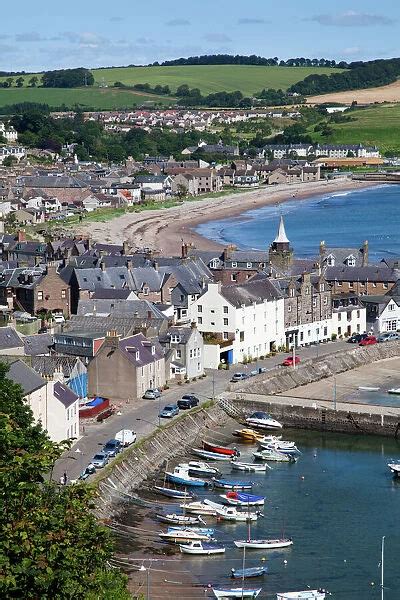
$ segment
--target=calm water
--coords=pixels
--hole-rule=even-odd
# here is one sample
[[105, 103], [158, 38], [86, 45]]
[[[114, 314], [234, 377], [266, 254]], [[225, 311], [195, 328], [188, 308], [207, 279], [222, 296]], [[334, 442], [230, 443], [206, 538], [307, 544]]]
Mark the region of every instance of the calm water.
[[370, 258], [375, 259], [393, 256], [400, 256], [400, 185], [387, 185], [347, 192], [332, 193], [303, 200], [291, 200], [278, 206], [268, 206], [244, 213], [239, 217], [205, 223], [198, 226], [196, 231], [205, 237], [224, 243], [233, 243], [242, 248], [268, 248], [275, 235], [280, 214], [284, 215], [287, 234], [298, 257], [309, 257], [318, 254], [320, 241], [324, 239], [327, 245], [347, 247], [360, 246], [364, 239], [368, 239], [370, 246]]
[[[303, 453], [296, 464], [271, 463], [274, 469], [266, 474], [251, 474], [231, 473], [230, 466], [220, 463], [223, 474], [238, 479], [256, 481], [254, 492], [266, 496], [267, 500], [264, 510], [265, 518], [260, 518], [252, 527], [252, 537], [280, 536], [283, 532], [295, 540], [292, 548], [280, 551], [248, 550], [246, 556], [246, 567], [267, 564], [270, 573], [262, 580], [249, 580], [249, 584], [261, 584], [263, 588], [262, 598], [275, 598], [276, 592], [322, 587], [332, 592], [332, 600], [380, 600], [380, 552], [381, 536], [386, 535], [385, 572], [385, 600], [399, 600], [400, 586], [398, 564], [400, 553], [400, 482], [393, 479], [386, 464], [392, 457], [400, 457], [400, 444], [390, 439], [297, 431], [287, 431], [285, 437], [295, 440]], [[225, 557], [183, 557], [181, 561], [170, 561], [171, 573], [187, 568], [203, 584], [228, 584], [230, 569], [241, 567], [242, 552], [233, 545], [233, 539], [243, 539], [246, 535], [247, 525], [224, 523], [216, 523], [216, 538], [227, 546]], [[241, 445], [242, 459], [252, 461], [254, 446]], [[201, 493], [217, 501], [219, 491]], [[216, 522], [207, 517], [209, 525]], [[264, 556], [267, 563], [260, 562]]]

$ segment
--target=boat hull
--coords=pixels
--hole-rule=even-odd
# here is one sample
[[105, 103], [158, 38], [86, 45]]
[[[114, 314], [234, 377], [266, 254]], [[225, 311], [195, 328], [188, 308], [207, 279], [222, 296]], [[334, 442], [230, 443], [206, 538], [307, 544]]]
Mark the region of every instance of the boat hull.
[[199, 518], [173, 514], [169, 515], [163, 515], [157, 514], [156, 516], [159, 521], [163, 523], [174, 525], [188, 526], [203, 523]]
[[268, 465], [266, 464], [260, 465], [262, 464], [250, 463], [239, 463], [235, 461], [231, 461], [231, 465], [233, 470], [237, 470], [239, 471], [256, 473], [257, 472], [264, 472], [268, 469]]
[[188, 477], [188, 478], [181, 477], [177, 475], [171, 474], [167, 474], [167, 479], [169, 482], [184, 486], [191, 487], [205, 487], [208, 483], [200, 479], [192, 478]]
[[215, 445], [212, 444], [205, 441], [202, 442], [204, 450], [215, 453], [230, 456], [236, 456], [239, 454], [237, 450], [221, 446]]
[[253, 567], [255, 568], [236, 569], [238, 570], [232, 569], [231, 573], [231, 577], [238, 579], [244, 579], [258, 577], [262, 576], [267, 573], [267, 567]]
[[253, 482], [236, 482], [224, 480], [219, 480], [213, 479], [213, 483], [214, 487], [222, 489], [235, 490], [251, 490], [253, 486]]
[[271, 539], [269, 540], [244, 540], [234, 541], [235, 546], [239, 548], [254, 549], [273, 549], [286, 548], [294, 544], [291, 539]]
[[170, 498], [181, 499], [193, 499], [193, 494], [189, 492], [178, 490], [172, 490], [172, 489], [159, 486], [154, 486], [154, 490], [163, 495]]
[[194, 503], [187, 505], [183, 504], [179, 506], [188, 513], [199, 515], [208, 516], [216, 516], [216, 510], [211, 507], [199, 502], [198, 503]]
[[198, 456], [207, 460], [216, 461], [229, 461], [233, 458], [232, 457], [231, 455], [226, 455], [208, 451], [202, 449], [192, 448], [192, 453]]
[[256, 598], [260, 593], [262, 588], [253, 589], [237, 588], [213, 588], [214, 596], [218, 599], [222, 600], [234, 598]]
[[214, 555], [221, 554], [225, 553], [225, 547], [211, 547], [209, 548], [205, 547], [199, 548], [195, 548], [190, 545], [180, 544], [180, 552], [184, 554], [197, 555], [205, 556], [210, 555]]

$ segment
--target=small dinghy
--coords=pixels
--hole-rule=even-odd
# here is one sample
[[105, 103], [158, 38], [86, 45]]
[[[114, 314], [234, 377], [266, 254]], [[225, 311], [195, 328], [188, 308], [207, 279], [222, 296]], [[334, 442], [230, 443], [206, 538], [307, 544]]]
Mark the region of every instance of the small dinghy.
[[217, 479], [213, 478], [212, 480], [215, 488], [220, 488], [234, 490], [251, 490], [254, 484], [253, 482], [237, 481], [221, 479]]
[[238, 588], [213, 588], [214, 597], [221, 600], [226, 600], [234, 598], [250, 598], [254, 599], [258, 597], [262, 590], [262, 588], [245, 588], [242, 587]]
[[166, 487], [160, 486], [154, 486], [154, 488], [153, 489], [164, 496], [171, 498], [178, 499], [193, 499], [194, 497], [195, 496], [191, 493], [186, 491], [181, 490], [177, 490]]
[[225, 504], [241, 506], [260, 506], [264, 505], [265, 501], [265, 497], [249, 494], [242, 492], [231, 491], [225, 494], [221, 494], [220, 496], [223, 500]]
[[175, 526], [170, 526], [172, 527], [168, 527], [167, 533], [178, 533], [178, 534], [185, 531], [191, 531], [197, 533], [197, 534], [212, 537], [214, 534], [215, 530], [212, 528], [203, 527], [199, 527], [181, 526], [183, 527]]
[[400, 388], [392, 388], [390, 389], [389, 389], [387, 393], [389, 394], [396, 395], [400, 395]]
[[232, 469], [247, 472], [266, 472], [267, 469], [271, 469], [271, 467], [266, 463], [262, 464], [252, 463], [248, 463], [240, 462], [232, 460], [231, 463]]
[[216, 510], [212, 507], [204, 503], [199, 501], [195, 501], [187, 504], [181, 504], [180, 507], [182, 509], [186, 512], [192, 514], [207, 516], [217, 516]]
[[198, 477], [207, 477], [218, 476], [220, 473], [218, 469], [214, 467], [212, 467], [208, 464], [204, 462], [198, 461], [191, 461], [187, 463], [180, 463], [178, 466], [183, 469], [186, 469], [191, 476]]
[[276, 450], [269, 449], [265, 449], [253, 453], [254, 458], [257, 460], [271, 461], [278, 462], [295, 462], [296, 458], [292, 455], [287, 454]]
[[215, 453], [229, 456], [231, 457], [240, 455], [240, 452], [235, 448], [230, 448], [210, 443], [203, 440], [202, 443], [204, 450]]
[[238, 579], [242, 579], [249, 578], [258, 577], [262, 576], [267, 573], [267, 567], [262, 566], [258, 567], [253, 567], [241, 569], [237, 569], [231, 568], [231, 577]]
[[182, 514], [170, 513], [172, 514], [164, 514], [166, 515], [157, 514], [156, 517], [160, 522], [173, 525], [189, 526], [193, 525], [204, 524], [206, 523], [199, 517], [186, 516]]
[[277, 600], [325, 600], [327, 591], [320, 589], [318, 590], [310, 590], [294, 592], [278, 593], [277, 596]]
[[200, 478], [190, 476], [188, 470], [184, 469], [180, 467], [175, 467], [174, 472], [166, 472], [166, 476], [167, 480], [171, 482], [176, 484], [185, 486], [204, 487], [208, 485], [208, 482]]
[[226, 455], [214, 452], [207, 451], [203, 449], [193, 448], [192, 449], [192, 453], [204, 459], [214, 461], [229, 461], [233, 458], [232, 457], [231, 455]]
[[293, 545], [293, 541], [289, 538], [282, 538], [280, 539], [262, 539], [258, 540], [254, 539], [234, 541], [235, 546], [239, 548], [254, 549], [276, 549], [285, 548]]
[[181, 553], [195, 555], [212, 555], [221, 554], [225, 552], [225, 547], [216, 545], [214, 544], [204, 543], [200, 541], [194, 541], [188, 544], [180, 544], [180, 549]]
[[396, 462], [392, 462], [387, 465], [391, 471], [393, 475], [400, 477], [400, 461]]
[[176, 543], [182, 543], [194, 541], [211, 541], [211, 536], [193, 531], [184, 529], [186, 530], [176, 530], [172, 531], [162, 532], [158, 534], [160, 538], [169, 542]]
[[[359, 386], [358, 389], [359, 391], [372, 392], [376, 392], [380, 390], [380, 389], [381, 388], [377, 387]], [[398, 393], [400, 394], [400, 389]]]

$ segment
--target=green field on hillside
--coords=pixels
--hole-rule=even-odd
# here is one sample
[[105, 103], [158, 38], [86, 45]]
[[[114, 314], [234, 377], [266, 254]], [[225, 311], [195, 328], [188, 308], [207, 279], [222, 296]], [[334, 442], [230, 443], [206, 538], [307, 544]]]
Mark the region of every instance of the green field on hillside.
[[54, 108], [64, 105], [69, 108], [73, 108], [77, 105], [83, 108], [93, 108], [97, 110], [129, 109], [139, 105], [140, 106], [151, 102], [150, 106], [155, 102], [169, 105], [173, 101], [169, 98], [163, 96], [147, 95], [143, 95], [124, 90], [109, 88], [88, 87], [84, 88], [63, 89], [57, 88], [0, 88], [0, 108], [9, 105], [22, 102], [30, 102], [45, 103]]
[[311, 131], [314, 141], [322, 143], [335, 143], [352, 144], [361, 143], [367, 145], [375, 145], [379, 147], [382, 153], [393, 151], [400, 154], [400, 104], [392, 105], [377, 105], [370, 108], [362, 109], [343, 113], [347, 116], [351, 116], [355, 120], [350, 122], [333, 125], [329, 124], [334, 131], [333, 135], [326, 137]]

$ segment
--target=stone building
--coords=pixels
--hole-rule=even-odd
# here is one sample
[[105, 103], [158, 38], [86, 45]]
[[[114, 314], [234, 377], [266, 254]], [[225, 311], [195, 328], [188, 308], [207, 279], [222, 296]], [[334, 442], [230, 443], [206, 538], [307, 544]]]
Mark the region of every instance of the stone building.
[[269, 262], [278, 269], [284, 272], [288, 271], [293, 261], [293, 250], [287, 237], [284, 224], [283, 217], [281, 216], [277, 235], [271, 245], [269, 251]]

